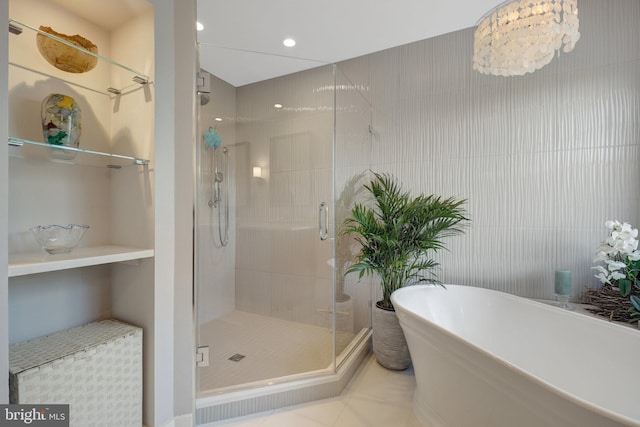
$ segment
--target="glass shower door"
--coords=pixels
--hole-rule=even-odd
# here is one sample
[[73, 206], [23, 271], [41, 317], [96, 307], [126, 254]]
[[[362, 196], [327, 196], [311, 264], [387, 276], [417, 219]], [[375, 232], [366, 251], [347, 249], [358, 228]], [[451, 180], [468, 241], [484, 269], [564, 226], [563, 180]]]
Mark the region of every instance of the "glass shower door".
[[[294, 74], [236, 88], [212, 75], [210, 101], [200, 107], [199, 128], [201, 139], [196, 150], [198, 169], [196, 181], [196, 296], [199, 345], [209, 346], [209, 366], [197, 369], [200, 395], [253, 387], [335, 372], [334, 279], [334, 186], [335, 70], [333, 64]], [[221, 230], [227, 230], [227, 242], [220, 238]]]

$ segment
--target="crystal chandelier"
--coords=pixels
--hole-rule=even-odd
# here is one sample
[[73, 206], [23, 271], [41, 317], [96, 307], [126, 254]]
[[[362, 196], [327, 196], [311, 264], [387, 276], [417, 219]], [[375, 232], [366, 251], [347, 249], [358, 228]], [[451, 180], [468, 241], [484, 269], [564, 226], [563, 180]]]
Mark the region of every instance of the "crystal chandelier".
[[577, 0], [510, 0], [499, 5], [481, 18], [474, 34], [473, 68], [481, 73], [499, 76], [508, 76], [523, 75], [541, 68], [551, 62], [556, 51], [562, 48], [564, 52], [571, 52], [580, 38]]

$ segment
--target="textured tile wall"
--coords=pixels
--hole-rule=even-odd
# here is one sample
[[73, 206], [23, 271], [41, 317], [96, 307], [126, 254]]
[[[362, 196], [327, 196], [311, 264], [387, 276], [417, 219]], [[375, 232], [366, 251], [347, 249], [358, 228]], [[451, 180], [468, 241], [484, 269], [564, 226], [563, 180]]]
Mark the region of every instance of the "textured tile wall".
[[572, 53], [559, 55], [548, 67], [523, 77], [501, 78], [482, 75], [471, 70], [473, 28], [380, 52], [339, 64], [340, 68], [350, 71], [354, 82], [368, 88], [365, 93], [374, 108], [373, 123], [372, 169], [396, 174], [411, 191], [466, 198], [472, 222], [465, 236], [449, 240], [449, 251], [436, 256], [442, 267], [438, 276], [446, 283], [461, 283], [506, 291], [527, 297], [552, 298], [553, 272], [557, 267], [572, 270], [576, 299], [586, 287], [598, 285], [591, 272], [592, 258], [599, 242], [606, 237], [605, 220], [616, 219], [640, 225], [639, 198], [640, 70], [640, 4], [637, 0], [579, 1], [581, 39]]

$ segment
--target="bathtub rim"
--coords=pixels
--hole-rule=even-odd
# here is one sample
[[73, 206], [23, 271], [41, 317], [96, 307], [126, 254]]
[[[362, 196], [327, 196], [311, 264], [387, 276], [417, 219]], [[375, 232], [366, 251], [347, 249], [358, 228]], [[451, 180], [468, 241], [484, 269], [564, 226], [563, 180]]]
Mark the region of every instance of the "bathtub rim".
[[[480, 292], [485, 292], [497, 294], [501, 297], [532, 305], [539, 309], [550, 311], [565, 316], [579, 316], [581, 321], [585, 321], [603, 328], [612, 328], [619, 333], [634, 335], [640, 332], [630, 327], [617, 324], [592, 316], [563, 309], [546, 303], [496, 290], [467, 285], [446, 284], [439, 286], [421, 284], [404, 287], [396, 291], [390, 296], [396, 311], [415, 319], [426, 322], [436, 330], [448, 338], [452, 338], [458, 343], [470, 347], [491, 359], [497, 361], [509, 370], [519, 374], [549, 391], [583, 408], [625, 425], [636, 427], [640, 427], [640, 420], [626, 416], [563, 390], [549, 382], [498, 356], [468, 341], [436, 323], [421, 316], [398, 303], [398, 297], [396, 293], [400, 295], [415, 292], [420, 289], [439, 289], [444, 292], [449, 288], [457, 289], [470, 288]], [[398, 315], [400, 322], [402, 326], [402, 315]]]

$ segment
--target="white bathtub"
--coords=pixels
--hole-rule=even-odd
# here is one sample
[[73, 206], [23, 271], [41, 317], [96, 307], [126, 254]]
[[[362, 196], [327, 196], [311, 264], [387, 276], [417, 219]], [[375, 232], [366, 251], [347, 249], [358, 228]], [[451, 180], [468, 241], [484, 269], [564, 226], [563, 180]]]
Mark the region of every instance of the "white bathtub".
[[500, 292], [466, 286], [446, 285], [446, 289], [427, 285], [406, 287], [392, 294], [392, 300], [408, 343], [414, 367], [417, 385], [413, 405], [417, 418], [426, 426], [472, 427], [611, 426], [640, 426], [640, 331]]

